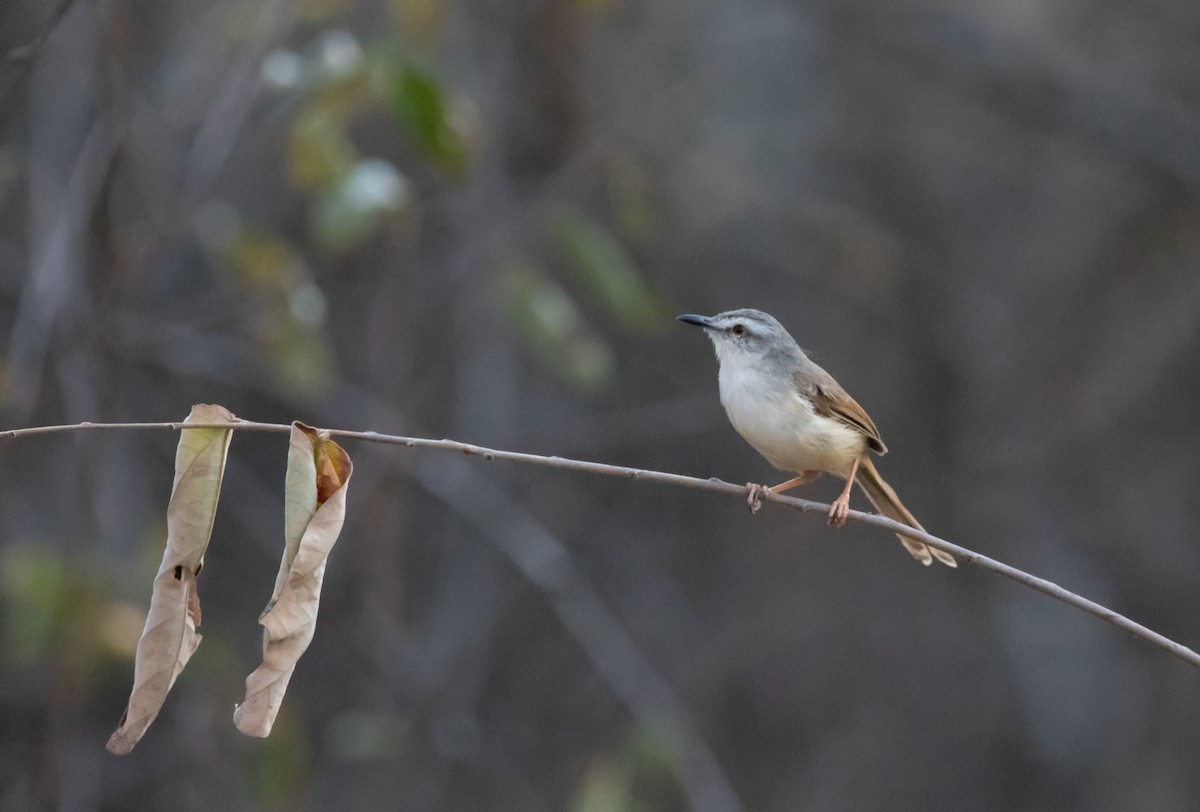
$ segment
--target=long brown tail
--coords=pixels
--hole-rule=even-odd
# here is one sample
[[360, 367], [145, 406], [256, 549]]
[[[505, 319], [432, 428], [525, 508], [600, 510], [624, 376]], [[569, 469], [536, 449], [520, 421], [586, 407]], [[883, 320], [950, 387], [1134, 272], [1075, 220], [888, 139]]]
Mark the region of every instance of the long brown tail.
[[[870, 457], [864, 454], [859, 464], [856, 480], [871, 503], [879, 513], [892, 519], [920, 530], [924, 529], [909, 510], [902, 504], [894, 491], [879, 474]], [[948, 553], [903, 536], [897, 536], [906, 550], [915, 558], [926, 566], [931, 565], [933, 558], [950, 567], [958, 567], [955, 559]]]

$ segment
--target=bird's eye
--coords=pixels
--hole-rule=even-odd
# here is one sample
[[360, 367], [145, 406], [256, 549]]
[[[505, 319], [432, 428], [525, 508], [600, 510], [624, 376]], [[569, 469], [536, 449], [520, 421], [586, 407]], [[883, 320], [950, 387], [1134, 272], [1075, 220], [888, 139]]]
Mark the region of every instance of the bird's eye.
[[736, 323], [731, 327], [731, 332], [736, 335], [743, 335], [746, 333], [746, 329], [744, 325], [740, 323]]

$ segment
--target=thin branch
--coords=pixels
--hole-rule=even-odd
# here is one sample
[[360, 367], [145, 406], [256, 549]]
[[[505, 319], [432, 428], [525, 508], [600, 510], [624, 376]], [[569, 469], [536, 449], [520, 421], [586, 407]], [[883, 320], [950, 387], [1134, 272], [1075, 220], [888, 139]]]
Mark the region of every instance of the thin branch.
[[[1200, 668], [1200, 654], [1102, 605], [1067, 590], [1054, 583], [924, 532], [879, 515], [850, 510], [849, 519], [897, 533], [950, 553], [960, 560], [1005, 577], [1094, 616], [1154, 645], [1195, 667]], [[446, 439], [440, 440], [357, 431], [330, 429], [331, 436], [409, 447], [448, 450], [489, 460], [501, 460], [723, 493], [745, 497], [746, 487], [713, 478], [703, 479], [676, 474], [559, 457], [493, 449]], [[290, 425], [240, 421], [234, 424], [165, 422], [159, 423], [90, 423], [37, 427], [0, 431], [0, 440], [43, 434], [81, 430], [122, 430], [224, 428], [282, 433], [290, 432]], [[804, 512], [827, 513], [830, 505], [767, 492], [764, 499]]]

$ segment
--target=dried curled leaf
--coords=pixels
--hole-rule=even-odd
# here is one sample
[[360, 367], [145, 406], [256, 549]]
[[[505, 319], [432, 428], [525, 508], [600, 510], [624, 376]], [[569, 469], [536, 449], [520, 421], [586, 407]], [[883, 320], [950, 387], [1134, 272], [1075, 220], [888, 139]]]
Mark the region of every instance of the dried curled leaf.
[[262, 737], [269, 735], [297, 661], [310, 644], [314, 633], [326, 560], [344, 523], [346, 487], [354, 468], [346, 452], [325, 434], [296, 421], [292, 429], [285, 486], [285, 547], [273, 596], [259, 620], [264, 627], [264, 662], [247, 678], [245, 700], [235, 708], [234, 721], [241, 733]]
[[[168, 537], [161, 565], [154, 581], [150, 609], [136, 650], [134, 684], [127, 708], [106, 746], [113, 754], [128, 754], [158, 714], [165, 697], [202, 639], [197, 630], [201, 620], [199, 599], [195, 580], [203, 565], [203, 557], [211, 535], [232, 429], [183, 429], [177, 449], [174, 484], [167, 512]], [[196, 405], [185, 422], [235, 422], [238, 418], [219, 405]]]

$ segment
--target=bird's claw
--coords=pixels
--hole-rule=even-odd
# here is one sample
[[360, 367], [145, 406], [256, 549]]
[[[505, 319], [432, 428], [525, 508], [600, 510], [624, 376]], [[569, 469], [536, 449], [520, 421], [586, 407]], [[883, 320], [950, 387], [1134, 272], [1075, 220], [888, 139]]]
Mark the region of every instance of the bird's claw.
[[747, 502], [751, 513], [755, 513], [762, 507], [763, 501], [763, 494], [768, 490], [764, 486], [754, 483], [747, 483]]
[[831, 526], [840, 527], [846, 523], [849, 511], [849, 499], [840, 497], [831, 504], [828, 514], [828, 521]]

